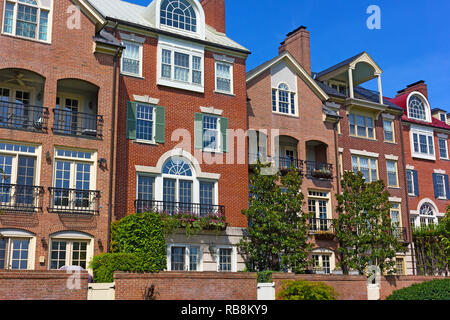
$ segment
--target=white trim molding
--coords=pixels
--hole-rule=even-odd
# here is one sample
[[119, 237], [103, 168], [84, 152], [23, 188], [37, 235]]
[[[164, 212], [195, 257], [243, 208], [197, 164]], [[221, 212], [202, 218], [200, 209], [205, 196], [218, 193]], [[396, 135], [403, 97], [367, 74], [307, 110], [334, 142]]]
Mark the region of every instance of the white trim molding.
[[402, 198], [396, 197], [389, 197], [389, 201], [391, 202], [400, 203], [402, 202]]
[[441, 169], [434, 169], [434, 173], [439, 174], [441, 174], [445, 175], [446, 173], [446, 171]]
[[391, 154], [392, 155], [385, 155], [385, 159], [389, 160], [398, 161], [399, 157]]
[[214, 108], [213, 106], [209, 107], [204, 107], [200, 106], [201, 113], [211, 114], [221, 116], [223, 114], [223, 110]]
[[406, 165], [406, 169], [409, 170], [415, 170], [415, 167], [411, 165]]
[[446, 134], [439, 133], [438, 132], [437, 137], [443, 139], [448, 139], [449, 136]]
[[225, 55], [220, 55], [214, 54], [213, 56], [215, 60], [223, 62], [225, 62], [229, 63], [234, 64], [235, 60], [234, 58], [229, 57]]
[[139, 102], [151, 104], [156, 105], [160, 104], [159, 103], [160, 99], [149, 97], [151, 96], [146, 95], [142, 96], [138, 95], [133, 95], [133, 98], [135, 102]]
[[119, 32], [120, 38], [123, 40], [140, 43], [141, 44], [145, 43], [145, 38], [137, 36], [133, 33], [130, 34]]
[[386, 113], [382, 113], [381, 116], [386, 119], [393, 120], [395, 120], [395, 116], [391, 114]]
[[374, 158], [379, 158], [379, 153], [375, 153], [364, 150], [358, 150], [350, 149], [350, 153], [353, 155], [357, 155], [369, 157]]

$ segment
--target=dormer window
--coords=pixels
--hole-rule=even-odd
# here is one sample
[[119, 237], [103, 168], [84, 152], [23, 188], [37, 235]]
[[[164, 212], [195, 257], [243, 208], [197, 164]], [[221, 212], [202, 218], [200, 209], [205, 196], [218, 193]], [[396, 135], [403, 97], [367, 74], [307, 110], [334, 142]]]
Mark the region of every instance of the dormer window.
[[409, 118], [417, 120], [426, 121], [427, 121], [426, 103], [423, 98], [418, 95], [415, 94], [410, 97], [408, 107], [408, 114]]
[[166, 25], [171, 27], [178, 28], [184, 30], [193, 32], [197, 32], [197, 17], [194, 9], [191, 3], [187, 0], [163, 0], [161, 4], [160, 19], [161, 25]]

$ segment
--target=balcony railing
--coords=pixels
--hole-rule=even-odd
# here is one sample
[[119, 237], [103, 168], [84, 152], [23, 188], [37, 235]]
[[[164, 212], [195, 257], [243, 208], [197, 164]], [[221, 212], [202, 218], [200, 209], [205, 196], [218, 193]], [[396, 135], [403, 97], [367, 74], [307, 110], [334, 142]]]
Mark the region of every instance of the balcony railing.
[[262, 163], [267, 163], [274, 162], [275, 165], [281, 170], [285, 170], [291, 168], [298, 169], [303, 172], [304, 162], [305, 161], [289, 157], [274, 157], [265, 155], [249, 154], [249, 164], [252, 165], [256, 164], [258, 160]]
[[306, 174], [308, 178], [318, 179], [323, 180], [332, 180], [333, 178], [333, 166], [332, 164], [316, 162], [317, 161], [305, 161], [306, 167]]
[[49, 187], [50, 197], [50, 203], [48, 211], [52, 213], [73, 214], [81, 214], [94, 215], [99, 213], [99, 205], [100, 191], [84, 190], [57, 188]]
[[13, 102], [0, 101], [0, 127], [11, 129], [23, 130], [37, 132], [43, 132], [47, 131], [49, 114], [48, 108], [40, 106], [34, 106], [26, 104]]
[[407, 239], [407, 232], [406, 228], [402, 227], [395, 227], [393, 232], [394, 236], [399, 240], [402, 241], [406, 241]]
[[320, 233], [333, 234], [335, 233], [333, 222], [333, 220], [331, 219], [309, 218], [310, 225], [310, 229], [311, 233], [320, 234]]
[[27, 212], [42, 211], [42, 208], [44, 188], [39, 186], [14, 185], [12, 184], [0, 184], [0, 210], [18, 212]]
[[55, 134], [69, 135], [85, 137], [91, 137], [95, 138], [100, 139], [102, 138], [103, 122], [103, 116], [84, 113], [61, 109], [53, 109], [54, 115], [54, 125], [53, 130]]
[[164, 213], [168, 215], [172, 215], [185, 214], [193, 215], [199, 217], [203, 217], [211, 215], [221, 217], [225, 217], [225, 206], [218, 205], [202, 204], [191, 203], [169, 202], [165, 201], [145, 200], [135, 200], [135, 206], [136, 212], [142, 213], [143, 212], [153, 212]]

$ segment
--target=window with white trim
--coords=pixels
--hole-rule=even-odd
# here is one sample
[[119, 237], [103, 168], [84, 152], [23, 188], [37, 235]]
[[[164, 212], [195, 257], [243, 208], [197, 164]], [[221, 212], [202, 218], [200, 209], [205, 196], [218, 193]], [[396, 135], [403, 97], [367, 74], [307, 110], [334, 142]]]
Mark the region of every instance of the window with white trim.
[[417, 95], [413, 95], [409, 100], [408, 111], [408, 117], [412, 119], [420, 120], [425, 121], [427, 120], [425, 102], [422, 97], [421, 97]]
[[405, 275], [405, 259], [402, 257], [397, 257], [396, 260], [396, 275]]
[[158, 84], [188, 90], [199, 92], [203, 92], [204, 74], [204, 47], [194, 47], [188, 45], [190, 44], [179, 43], [169, 38], [160, 38], [158, 48]]
[[30, 239], [20, 238], [5, 237], [0, 239], [0, 269], [23, 270], [29, 269], [29, 257]]
[[314, 269], [317, 271], [322, 269], [325, 274], [331, 274], [331, 266], [330, 262], [331, 258], [331, 254], [314, 254], [313, 252], [312, 257], [314, 265]]
[[226, 248], [224, 247], [217, 249], [217, 268], [218, 272], [233, 272], [234, 270], [233, 266], [234, 256], [233, 248], [229, 247]]
[[161, 25], [165, 25], [171, 27], [181, 29], [187, 31], [193, 32], [197, 32], [197, 16], [193, 6], [189, 1], [185, 0], [162, 0], [160, 8], [160, 21]]
[[168, 271], [201, 271], [201, 261], [202, 257], [201, 250], [201, 246], [191, 245], [170, 245], [168, 252], [169, 255], [168, 260]]
[[445, 138], [440, 138], [438, 139], [439, 151], [440, 159], [449, 159], [448, 154], [448, 150], [447, 139]]
[[50, 270], [57, 270], [64, 266], [79, 266], [83, 268], [83, 269], [87, 269], [89, 250], [90, 240], [56, 239], [51, 239], [50, 260]]
[[431, 159], [435, 159], [434, 144], [434, 136], [432, 132], [428, 133], [415, 131], [411, 130], [412, 139], [413, 157], [417, 157]]
[[233, 92], [233, 65], [229, 63], [218, 61], [215, 62], [216, 78], [216, 91], [224, 93], [228, 93], [232, 94]]
[[434, 210], [434, 206], [429, 203], [425, 203], [420, 207], [419, 212], [419, 219], [420, 223], [419, 226], [422, 226], [433, 225], [437, 222], [435, 208]]
[[151, 176], [149, 176], [142, 174], [138, 174], [137, 185], [138, 185], [137, 190], [137, 199], [140, 200], [149, 201], [154, 200], [154, 192], [155, 178]]
[[3, 22], [3, 33], [34, 40], [46, 42], [50, 42], [51, 26], [51, 14], [52, 0], [10, 0], [5, 1]]
[[310, 220], [310, 230], [314, 232], [317, 231], [328, 231], [331, 227], [331, 213], [329, 199], [329, 193], [324, 191], [316, 191], [308, 190], [308, 207], [309, 213], [313, 214], [313, 216]]
[[155, 132], [154, 117], [155, 117], [154, 113], [155, 109], [149, 105], [141, 104], [137, 103], [136, 108], [136, 140], [152, 142], [154, 141]]
[[126, 41], [121, 41], [125, 48], [122, 55], [121, 62], [121, 73], [127, 75], [142, 77], [142, 71], [143, 65], [142, 67], [143, 46], [141, 43]]
[[415, 190], [416, 185], [415, 180], [415, 172], [412, 170], [408, 170], [406, 171], [407, 181], [408, 195], [412, 196], [416, 196], [416, 191], [418, 190]]
[[273, 88], [272, 91], [272, 111], [274, 112], [291, 115], [297, 115], [297, 109], [295, 100], [296, 95], [294, 91], [292, 91], [286, 83], [280, 83], [277, 89]]
[[377, 159], [360, 156], [352, 156], [352, 166], [354, 173], [356, 173], [361, 172], [366, 180], [366, 182], [370, 182], [377, 181], [378, 179]]
[[208, 151], [216, 151], [216, 152], [220, 151], [220, 124], [219, 117], [215, 116], [207, 115], [205, 114], [203, 117], [203, 150]]
[[438, 199], [447, 199], [448, 190], [446, 190], [446, 182], [445, 178], [446, 176], [442, 174], [435, 174], [435, 193]]

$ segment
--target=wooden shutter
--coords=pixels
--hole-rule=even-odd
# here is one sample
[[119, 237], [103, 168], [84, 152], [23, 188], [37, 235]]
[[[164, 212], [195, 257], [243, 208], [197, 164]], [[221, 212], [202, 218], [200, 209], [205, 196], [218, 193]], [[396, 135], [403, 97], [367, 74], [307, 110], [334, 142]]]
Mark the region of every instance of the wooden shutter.
[[136, 118], [137, 112], [136, 113], [137, 106], [136, 108], [136, 103], [132, 102], [127, 102], [127, 131], [126, 129], [127, 135], [127, 139], [134, 140], [136, 139]]
[[228, 136], [227, 132], [228, 128], [228, 119], [223, 117], [221, 118], [220, 119], [220, 129], [222, 138], [221, 151], [224, 152], [228, 152]]
[[165, 107], [160, 106], [156, 106], [158, 107], [155, 107], [155, 142], [157, 143], [164, 144], [165, 142]]
[[194, 137], [195, 143], [194, 141], [195, 149], [203, 149], [203, 114], [201, 113], [195, 113], [194, 133]]

